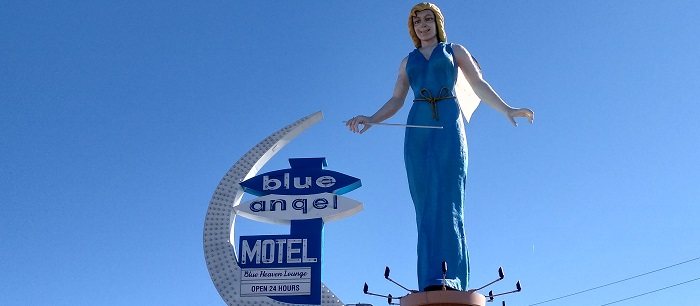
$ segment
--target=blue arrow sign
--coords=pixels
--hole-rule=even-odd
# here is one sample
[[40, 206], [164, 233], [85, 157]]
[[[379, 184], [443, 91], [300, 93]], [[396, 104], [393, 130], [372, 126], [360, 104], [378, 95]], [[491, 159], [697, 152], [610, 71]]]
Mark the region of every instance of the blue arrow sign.
[[360, 179], [341, 173], [334, 171], [322, 169], [327, 165], [325, 158], [290, 158], [289, 161], [291, 168], [273, 171], [258, 175], [240, 183], [246, 192], [254, 195], [261, 196], [272, 194], [287, 195], [303, 195], [323, 193], [328, 193], [343, 194], [353, 190], [361, 186]]

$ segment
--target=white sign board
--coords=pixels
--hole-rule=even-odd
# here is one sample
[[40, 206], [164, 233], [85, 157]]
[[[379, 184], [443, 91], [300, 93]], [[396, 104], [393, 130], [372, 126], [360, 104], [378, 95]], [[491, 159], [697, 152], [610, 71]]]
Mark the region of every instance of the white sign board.
[[362, 210], [362, 203], [352, 199], [331, 193], [319, 193], [321, 194], [301, 195], [280, 195], [272, 194], [259, 197], [253, 200], [239, 205], [235, 207], [236, 213], [247, 218], [257, 221], [271, 223], [284, 224], [288, 224], [290, 220], [304, 220], [309, 219], [322, 218], [324, 222], [334, 221], [354, 214]]
[[311, 295], [311, 268], [252, 268], [250, 269], [242, 269], [241, 280], [241, 296], [256, 296]]

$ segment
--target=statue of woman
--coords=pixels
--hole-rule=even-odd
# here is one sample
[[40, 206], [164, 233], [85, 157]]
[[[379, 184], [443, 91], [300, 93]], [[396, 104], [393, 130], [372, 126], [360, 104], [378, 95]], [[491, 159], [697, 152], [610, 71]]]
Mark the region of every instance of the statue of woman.
[[[527, 117], [532, 124], [535, 114], [527, 108], [513, 108], [506, 104], [483, 78], [477, 62], [462, 45], [446, 42], [443, 15], [438, 7], [431, 3], [419, 3], [412, 8], [408, 18], [409, 32], [416, 48], [401, 62], [392, 97], [372, 116], [359, 115], [347, 121], [348, 128], [354, 133], [365, 133], [374, 123], [379, 123], [391, 117], [403, 106], [409, 87], [413, 89], [414, 98], [407, 120], [407, 124], [442, 128], [407, 128], [405, 134], [404, 157], [410, 193], [414, 203], [418, 234], [417, 254], [418, 258], [417, 268], [419, 287], [424, 290], [435, 290], [444, 286], [456, 290], [468, 290], [469, 262], [464, 225], [463, 207], [467, 172], [467, 145], [463, 120], [468, 120], [480, 99], [505, 115], [517, 127], [515, 117]], [[463, 78], [457, 74], [462, 74], [477, 99], [471, 106], [462, 96], [455, 97], [455, 86], [461, 86], [457, 80]], [[441, 266], [442, 261], [447, 261], [449, 267], [444, 284]]]

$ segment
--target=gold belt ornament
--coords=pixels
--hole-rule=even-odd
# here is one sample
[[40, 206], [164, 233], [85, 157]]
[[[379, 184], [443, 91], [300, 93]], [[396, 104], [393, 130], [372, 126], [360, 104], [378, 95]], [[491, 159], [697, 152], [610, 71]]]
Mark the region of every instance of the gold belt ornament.
[[422, 98], [418, 98], [414, 99], [414, 102], [422, 101], [427, 102], [431, 105], [432, 111], [433, 119], [437, 120], [439, 119], [436, 102], [447, 99], [455, 98], [455, 96], [447, 95], [451, 92], [445, 87], [444, 87], [439, 91], [439, 95], [437, 97], [433, 97], [432, 93], [427, 88], [422, 88], [419, 92]]

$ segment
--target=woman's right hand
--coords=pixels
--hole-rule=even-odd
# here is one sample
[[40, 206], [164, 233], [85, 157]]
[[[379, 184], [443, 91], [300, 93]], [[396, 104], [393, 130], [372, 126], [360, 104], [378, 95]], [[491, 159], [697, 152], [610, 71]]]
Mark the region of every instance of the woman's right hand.
[[352, 118], [346, 122], [346, 126], [348, 127], [350, 131], [361, 134], [363, 133], [371, 127], [371, 120], [368, 116], [359, 115]]

